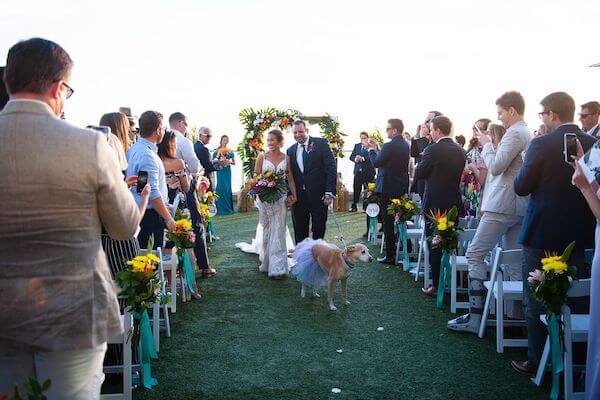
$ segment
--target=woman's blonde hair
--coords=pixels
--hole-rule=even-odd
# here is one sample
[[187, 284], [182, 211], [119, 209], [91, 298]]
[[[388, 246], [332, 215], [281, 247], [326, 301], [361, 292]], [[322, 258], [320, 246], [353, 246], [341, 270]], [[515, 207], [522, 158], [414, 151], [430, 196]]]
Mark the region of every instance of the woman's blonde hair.
[[110, 127], [112, 133], [117, 136], [120, 140], [123, 146], [125, 152], [128, 150], [131, 144], [129, 137], [130, 125], [129, 121], [126, 115], [120, 112], [114, 112], [110, 113], [107, 113], [102, 116], [100, 120], [100, 125]]

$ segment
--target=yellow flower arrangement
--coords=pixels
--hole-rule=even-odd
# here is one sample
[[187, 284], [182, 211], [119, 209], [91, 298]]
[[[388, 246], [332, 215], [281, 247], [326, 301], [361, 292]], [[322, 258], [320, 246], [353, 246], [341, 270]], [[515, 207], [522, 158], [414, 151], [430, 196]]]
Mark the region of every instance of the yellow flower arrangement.
[[373, 192], [374, 190], [375, 192], [376, 184], [372, 182], [373, 183], [368, 183], [367, 187], [369, 191]]
[[545, 273], [552, 272], [556, 274], [563, 274], [568, 269], [568, 265], [560, 259], [562, 258], [560, 257], [552, 257], [554, 260], [554, 258], [558, 258], [558, 260], [551, 261], [547, 259], [545, 263], [544, 260], [546, 259], [542, 259], [542, 268]]
[[391, 199], [391, 203], [394, 205], [397, 205], [398, 206], [402, 204], [401, 200], [399, 199]]
[[176, 221], [176, 231], [179, 232], [187, 232], [191, 230], [192, 228], [192, 222], [186, 219], [180, 219]]

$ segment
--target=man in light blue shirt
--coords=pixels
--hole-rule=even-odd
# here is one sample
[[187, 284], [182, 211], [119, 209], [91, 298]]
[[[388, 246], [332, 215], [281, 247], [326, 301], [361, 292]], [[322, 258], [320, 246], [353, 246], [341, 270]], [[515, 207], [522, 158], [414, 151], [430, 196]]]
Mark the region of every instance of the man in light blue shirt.
[[[147, 172], [148, 180], [151, 190], [148, 207], [140, 224], [140, 231], [138, 235], [138, 240], [141, 248], [146, 248], [151, 235], [154, 235], [154, 248], [163, 246], [165, 224], [170, 231], [175, 231], [175, 222], [170, 213], [168, 206], [168, 188], [163, 164], [157, 153], [157, 144], [162, 140], [165, 130], [162, 126], [163, 115], [155, 111], [146, 111], [139, 118], [140, 139], [128, 150], [127, 155], [128, 166], [127, 171], [127, 176], [138, 176], [141, 170]], [[132, 191], [136, 201], [139, 205], [140, 197], [133, 186]]]

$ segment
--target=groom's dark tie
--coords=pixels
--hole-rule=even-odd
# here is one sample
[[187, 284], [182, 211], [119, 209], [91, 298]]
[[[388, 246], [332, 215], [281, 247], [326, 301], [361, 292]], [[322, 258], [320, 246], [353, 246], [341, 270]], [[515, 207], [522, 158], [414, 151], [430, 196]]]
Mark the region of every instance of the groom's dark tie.
[[304, 170], [306, 170], [306, 165], [308, 154], [307, 150], [306, 149], [306, 144], [303, 144], [301, 145], [303, 150], [302, 151], [303, 169]]

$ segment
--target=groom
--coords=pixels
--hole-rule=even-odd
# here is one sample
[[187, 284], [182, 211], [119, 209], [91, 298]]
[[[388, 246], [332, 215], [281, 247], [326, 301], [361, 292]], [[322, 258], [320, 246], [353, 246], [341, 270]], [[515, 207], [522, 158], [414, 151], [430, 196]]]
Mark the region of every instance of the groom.
[[310, 137], [305, 122], [301, 120], [295, 120], [292, 132], [297, 143], [286, 150], [291, 162], [293, 175], [297, 190], [297, 201], [292, 210], [292, 215], [296, 244], [308, 237], [310, 221], [312, 217], [312, 233], [313, 239], [322, 239], [325, 233], [327, 217], [327, 208], [331, 203], [336, 192], [337, 166], [332, 152], [326, 139]]

